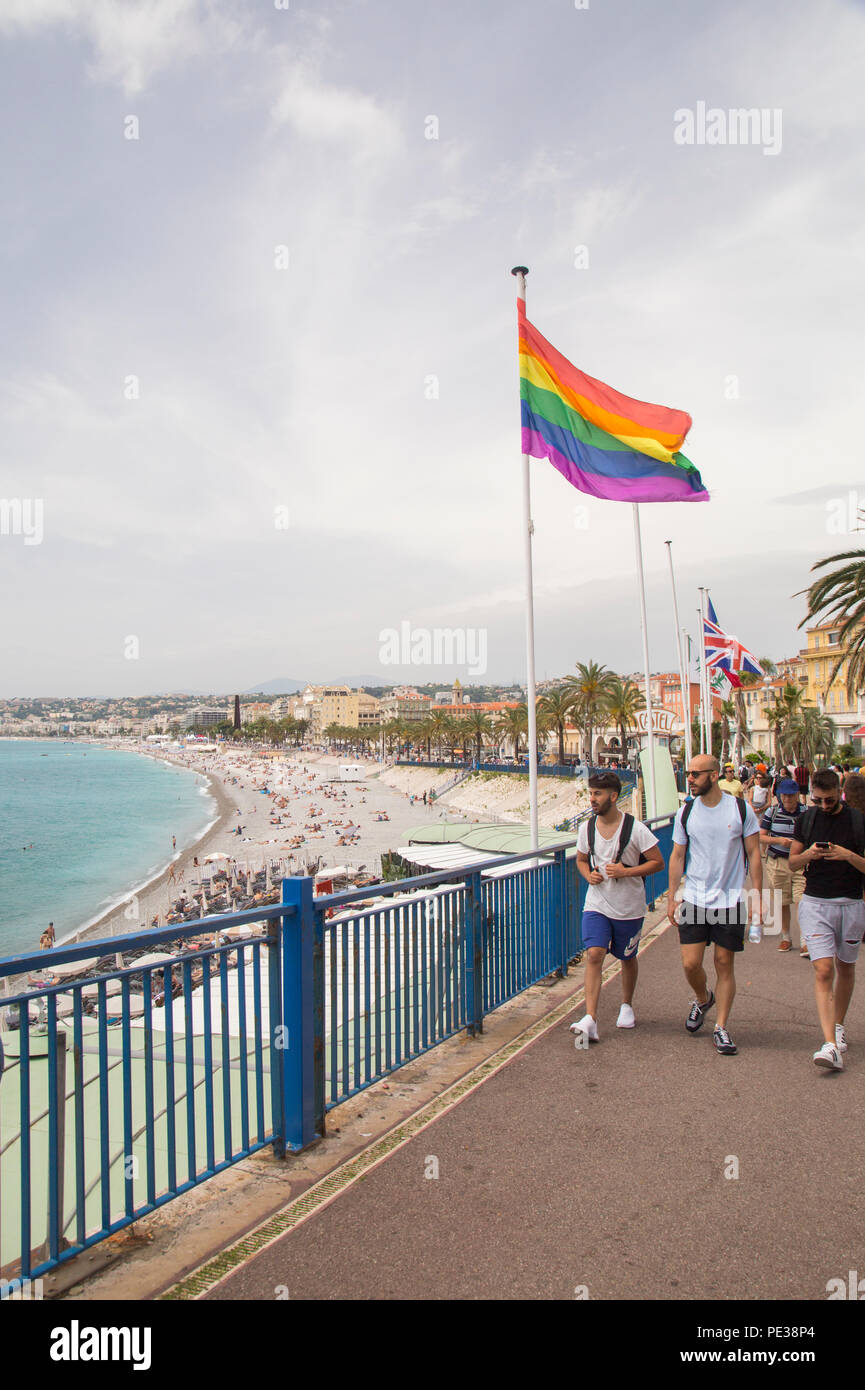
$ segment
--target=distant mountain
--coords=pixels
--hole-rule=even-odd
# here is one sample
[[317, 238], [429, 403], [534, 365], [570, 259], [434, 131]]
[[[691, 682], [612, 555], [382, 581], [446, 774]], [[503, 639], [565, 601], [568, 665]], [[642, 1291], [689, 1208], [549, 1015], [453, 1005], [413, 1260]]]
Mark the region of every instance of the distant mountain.
[[245, 695], [259, 694], [272, 695], [294, 694], [305, 688], [307, 681], [300, 681], [290, 678], [276, 678], [269, 681], [253, 686], [242, 692]]
[[348, 686], [353, 689], [382, 685], [381, 672], [376, 675], [361, 675], [328, 679], [313, 679], [309, 681], [298, 681], [287, 678], [279, 678], [251, 687], [243, 692], [244, 695], [260, 694], [269, 695], [294, 694], [304, 689], [307, 684], [338, 686]]

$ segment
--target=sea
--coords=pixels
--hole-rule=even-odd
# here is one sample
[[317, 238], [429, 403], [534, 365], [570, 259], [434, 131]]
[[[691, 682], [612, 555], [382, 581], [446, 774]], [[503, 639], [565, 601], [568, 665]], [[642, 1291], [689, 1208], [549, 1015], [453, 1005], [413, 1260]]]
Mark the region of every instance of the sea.
[[216, 804], [203, 776], [139, 753], [59, 740], [0, 740], [0, 957], [38, 949], [41, 932], [53, 920], [58, 943], [139, 889], [198, 838], [217, 815]]

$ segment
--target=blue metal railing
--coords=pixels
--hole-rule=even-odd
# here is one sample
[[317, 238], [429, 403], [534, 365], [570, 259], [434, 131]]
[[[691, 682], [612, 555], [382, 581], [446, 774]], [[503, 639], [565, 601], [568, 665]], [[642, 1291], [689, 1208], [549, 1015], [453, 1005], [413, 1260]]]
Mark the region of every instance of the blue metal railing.
[[[586, 889], [570, 844], [379, 885], [315, 898], [312, 879], [284, 879], [281, 904], [201, 919], [176, 926], [0, 960], [0, 979], [31, 974], [31, 983], [2, 1000], [6, 1065], [0, 1083], [0, 1277], [37, 1277], [270, 1143], [278, 1157], [306, 1146], [323, 1133], [327, 1111], [464, 1028], [479, 1033], [486, 1013], [556, 970], [564, 974], [581, 948], [580, 922]], [[97, 959], [105, 973], [63, 982], [33, 979], [55, 966]], [[165, 961], [111, 968], [114, 956], [179, 945], [185, 949]], [[263, 923], [267, 934], [225, 942], [226, 930]], [[650, 902], [666, 889], [666, 869], [646, 882]], [[666, 857], [671, 831], [670, 817], [653, 822]], [[189, 942], [205, 934], [216, 943]]]
[[[0, 979], [29, 972], [34, 983], [3, 998], [5, 1067], [0, 1084], [0, 1203], [0, 1275], [12, 1269], [16, 1277], [35, 1278], [269, 1143], [282, 1152], [297, 1145], [270, 1055], [278, 1059], [285, 1020], [279, 969], [285, 925], [297, 909], [275, 905], [151, 931], [0, 960]], [[35, 981], [35, 972], [50, 974], [53, 966], [146, 950], [253, 923], [267, 923], [268, 936], [212, 946], [200, 945], [160, 964], [132, 964], [65, 984]], [[14, 1195], [20, 1240], [10, 1260], [9, 1200]], [[266, 1026], [263, 1005], [269, 979], [270, 1019]]]

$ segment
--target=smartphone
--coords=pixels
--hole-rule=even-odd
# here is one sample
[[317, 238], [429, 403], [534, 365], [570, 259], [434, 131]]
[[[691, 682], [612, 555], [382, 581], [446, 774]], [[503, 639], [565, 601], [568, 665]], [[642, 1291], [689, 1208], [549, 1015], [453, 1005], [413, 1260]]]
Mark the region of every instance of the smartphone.
[[820, 841], [815, 842], [815, 846], [819, 849], [824, 850], [830, 850], [830, 842]]

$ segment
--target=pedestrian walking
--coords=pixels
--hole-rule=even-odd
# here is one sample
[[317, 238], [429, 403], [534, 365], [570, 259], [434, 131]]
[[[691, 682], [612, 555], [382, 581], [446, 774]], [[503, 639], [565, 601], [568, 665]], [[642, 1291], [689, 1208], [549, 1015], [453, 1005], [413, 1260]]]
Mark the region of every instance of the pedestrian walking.
[[768, 810], [771, 800], [771, 779], [765, 772], [757, 776], [746, 789], [746, 798], [759, 819]]
[[727, 763], [724, 768], [723, 777], [719, 779], [718, 785], [722, 793], [725, 792], [737, 798], [742, 797], [744, 789], [741, 781], [737, 778], [732, 764]]
[[[744, 949], [744, 933], [748, 918], [747, 904], [743, 898], [746, 870], [750, 870], [755, 926], [762, 921], [762, 864], [757, 817], [744, 800], [724, 793], [719, 784], [719, 762], [705, 753], [692, 758], [687, 777], [692, 798], [677, 812], [673, 832], [673, 849], [669, 865], [668, 918], [678, 928], [683, 968], [687, 979], [695, 993], [684, 1027], [693, 1034], [701, 1028], [710, 1009], [718, 1004], [713, 1039], [717, 1052], [729, 1056], [738, 1051], [726, 1029], [735, 994], [734, 956]], [[703, 962], [706, 946], [713, 944], [717, 992], [709, 990]], [[684, 875], [682, 902], [676, 898]]]
[[843, 1055], [849, 1048], [844, 1024], [855, 984], [855, 966], [865, 927], [865, 903], [862, 890], [865, 883], [865, 818], [858, 808], [842, 803], [840, 779], [835, 771], [825, 770], [816, 772], [811, 780], [812, 807], [801, 815], [790, 853], [790, 869], [805, 868], [805, 890], [799, 906], [799, 923], [814, 969], [816, 1006], [825, 1043], [813, 1055], [813, 1062], [822, 1069], [843, 1070]]
[[[760, 821], [760, 843], [767, 851], [767, 864], [769, 885], [773, 893], [773, 904], [781, 906], [782, 934], [778, 949], [784, 953], [792, 951], [791, 932], [792, 906], [800, 902], [804, 889], [804, 874], [802, 870], [793, 871], [790, 866], [790, 848], [796, 835], [801, 808], [797, 783], [792, 779], [783, 779], [778, 785], [778, 797], [775, 803], [767, 808]], [[802, 939], [799, 955], [808, 956], [807, 948]]]
[[638, 974], [637, 953], [646, 909], [645, 876], [663, 870], [663, 859], [656, 837], [644, 823], [617, 810], [622, 783], [613, 771], [592, 774], [588, 781], [592, 814], [579, 828], [577, 847], [577, 867], [588, 886], [582, 918], [583, 948], [586, 954], [585, 997], [586, 1015], [570, 1027], [572, 1032], [584, 1034], [590, 1042], [600, 1041], [597, 1021], [604, 961], [608, 952], [621, 962], [622, 1000], [616, 1027], [634, 1028], [633, 998]]

